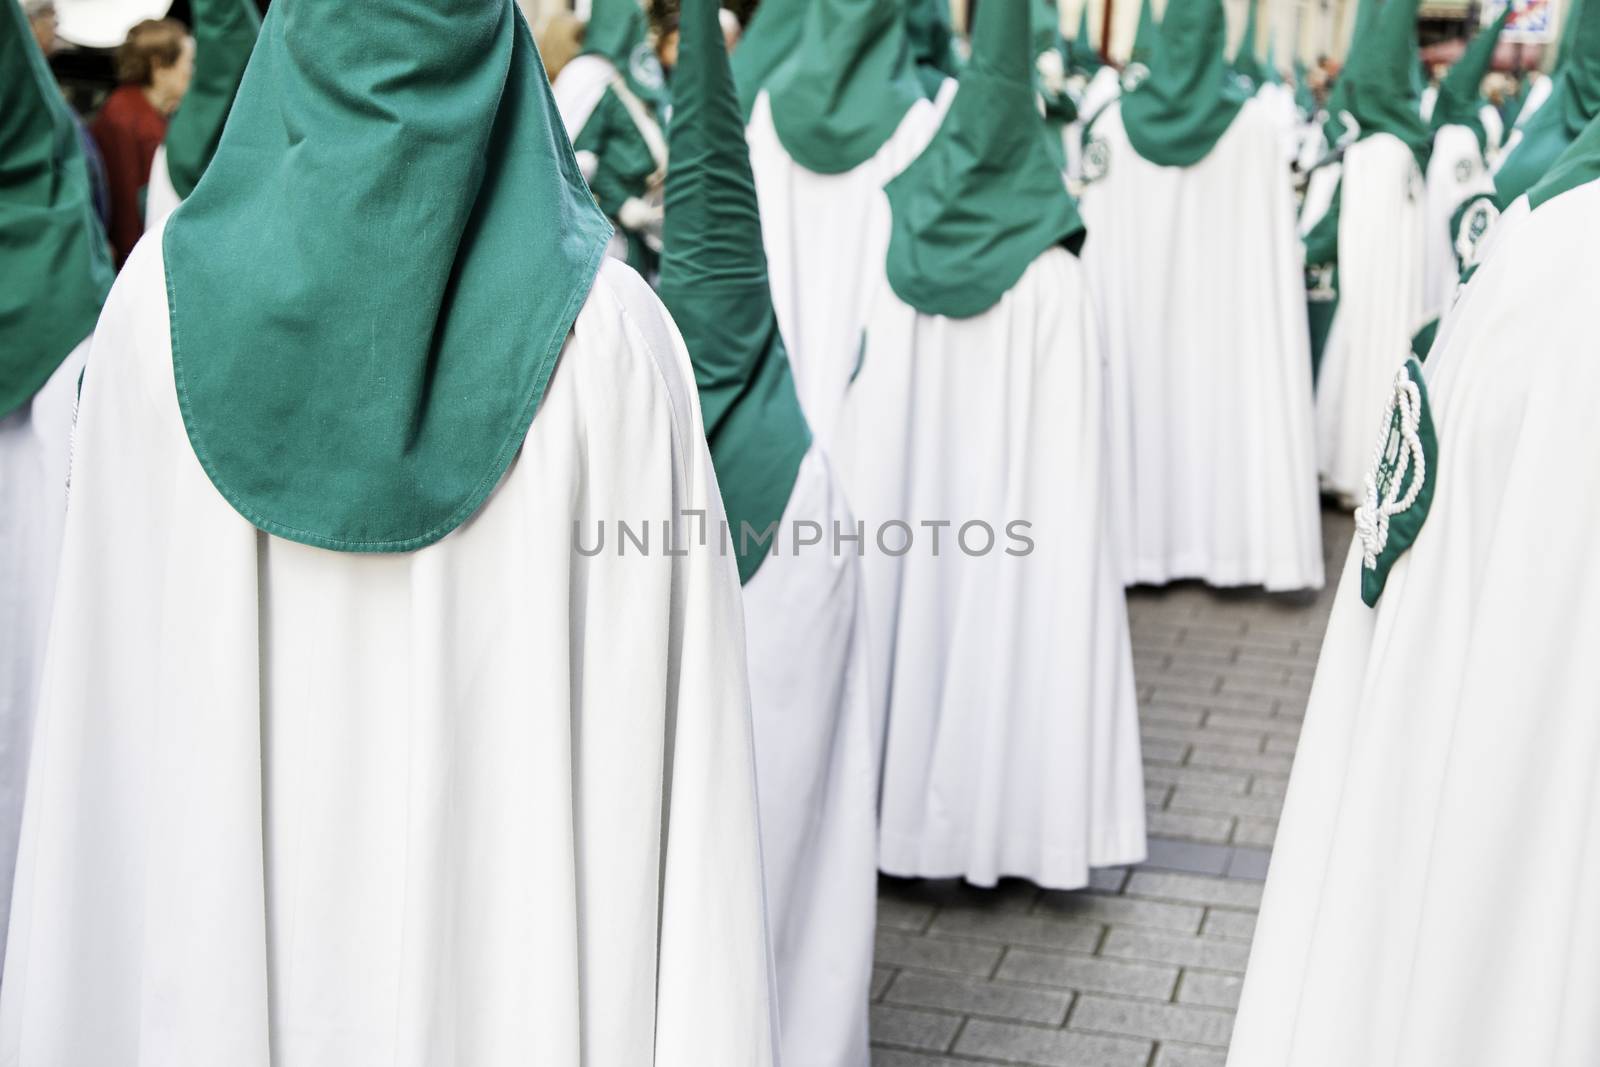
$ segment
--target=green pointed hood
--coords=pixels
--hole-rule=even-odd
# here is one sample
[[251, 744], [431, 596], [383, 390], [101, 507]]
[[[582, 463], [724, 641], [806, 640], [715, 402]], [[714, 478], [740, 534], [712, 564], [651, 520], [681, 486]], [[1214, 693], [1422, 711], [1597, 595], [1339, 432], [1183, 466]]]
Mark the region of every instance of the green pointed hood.
[[1092, 0], [1083, 0], [1076, 34], [1070, 43], [1068, 52], [1069, 69], [1090, 78], [1105, 65], [1093, 43], [1089, 20], [1089, 5]]
[[635, 95], [652, 104], [659, 103], [664, 94], [665, 80], [659, 60], [649, 42], [647, 18], [639, 0], [592, 0], [591, 15], [585, 31], [580, 55], [600, 55], [609, 60], [622, 75]]
[[1135, 36], [1127, 65], [1139, 64], [1148, 67], [1153, 61], [1160, 35], [1160, 25], [1154, 16], [1152, 0], [1141, 0], [1140, 13]]
[[1309, 83], [1309, 70], [1302, 60], [1296, 59], [1294, 63], [1294, 93], [1295, 103], [1305, 118], [1310, 119], [1316, 114], [1317, 110], [1315, 95]]
[[1246, 0], [1248, 12], [1243, 34], [1231, 65], [1234, 73], [1249, 82], [1252, 87], [1259, 87], [1267, 82], [1267, 72], [1263, 67], [1257, 52], [1258, 24], [1258, 12], [1259, 0]]
[[902, 0], [906, 5], [906, 28], [913, 62], [925, 95], [932, 99], [946, 79], [958, 76], [960, 70], [954, 47], [954, 35], [950, 24], [948, 0]]
[[822, 174], [846, 173], [872, 157], [891, 137], [908, 111], [924, 95], [910, 57], [901, 0], [812, 0], [794, 54], [773, 74], [769, 87], [775, 131], [792, 159], [807, 169]]
[[167, 169], [175, 191], [186, 199], [200, 178], [215, 149], [259, 32], [260, 18], [253, 0], [192, 0], [196, 50], [193, 80], [167, 130], [165, 140]]
[[1387, 0], [1353, 54], [1339, 84], [1343, 91], [1343, 107], [1356, 119], [1362, 139], [1382, 132], [1393, 135], [1409, 147], [1424, 171], [1431, 148], [1431, 134], [1420, 114], [1420, 102], [1414, 90], [1412, 73], [1417, 63], [1418, 50], [1416, 20], [1418, 0]]
[[1432, 128], [1436, 131], [1448, 125], [1458, 125], [1470, 128], [1477, 138], [1481, 150], [1486, 150], [1488, 137], [1481, 120], [1482, 99], [1480, 90], [1500, 35], [1514, 9], [1508, 4], [1493, 23], [1479, 31], [1441, 82], [1431, 121]]
[[1596, 117], [1566, 149], [1547, 173], [1528, 193], [1531, 209], [1537, 209], [1544, 203], [1565, 192], [1600, 179], [1600, 117]]
[[92, 332], [115, 273], [105, 239], [93, 211], [88, 173], [75, 126], [16, 0], [0, 0], [0, 270], [5, 280], [0, 286], [0, 418], [28, 402], [72, 350]]
[[566, 338], [597, 272], [611, 231], [579, 173], [531, 35], [514, 0], [367, 0], [358, 18], [326, 0], [274, 0], [207, 175], [164, 230], [173, 363], [180, 407], [196, 456], [220, 494], [259, 529], [291, 540], [344, 551], [407, 551], [435, 542], [473, 515], [519, 451]]
[[742, 117], [748, 122], [756, 100], [773, 73], [792, 52], [799, 39], [807, 7], [807, 0], [762, 0], [731, 56], [731, 65], [738, 95]]
[[752, 578], [766, 553], [741, 535], [745, 523], [758, 532], [782, 517], [811, 438], [797, 396], [770, 295], [756, 193], [731, 72], [718, 21], [716, 0], [681, 0], [679, 59], [674, 72], [674, 118], [670, 132], [670, 166], [667, 177], [664, 247], [658, 291], [683, 336], [695, 372], [704, 423], [743, 581]]
[[1383, 0], [1357, 0], [1355, 20], [1346, 55], [1346, 61], [1326, 100], [1327, 118], [1324, 123], [1324, 133], [1330, 150], [1344, 139], [1347, 129], [1342, 116], [1349, 106], [1348, 77], [1358, 56], [1364, 53], [1368, 45], [1368, 37], [1373, 30]]
[[1495, 202], [1502, 211], [1543, 177], [1600, 112], [1600, 2], [1586, 2], [1577, 10], [1562, 39], [1567, 51], [1562, 68], [1554, 76], [1550, 96], [1521, 127], [1521, 137], [1495, 173]]
[[886, 266], [889, 283], [903, 301], [925, 314], [963, 318], [980, 314], [998, 302], [1040, 254], [1059, 243], [1076, 252], [1083, 242], [1084, 228], [1046, 142], [1047, 131], [1035, 100], [1029, 8], [1012, 0], [987, 0], [978, 7], [972, 55], [954, 100], [936, 136], [920, 156], [886, 187], [893, 218]]
[[1572, 0], [1566, 11], [1566, 22], [1559, 37], [1557, 55], [1552, 70], [1552, 75], [1557, 75], [1565, 71], [1570, 63], [1577, 40], [1579, 28], [1583, 21], [1582, 11], [1586, 0]]
[[1150, 75], [1122, 100], [1124, 127], [1135, 150], [1144, 158], [1160, 166], [1191, 166], [1205, 157], [1227, 129], [1249, 95], [1231, 75], [1224, 57], [1226, 28], [1221, 0], [1171, 0], [1162, 21]]

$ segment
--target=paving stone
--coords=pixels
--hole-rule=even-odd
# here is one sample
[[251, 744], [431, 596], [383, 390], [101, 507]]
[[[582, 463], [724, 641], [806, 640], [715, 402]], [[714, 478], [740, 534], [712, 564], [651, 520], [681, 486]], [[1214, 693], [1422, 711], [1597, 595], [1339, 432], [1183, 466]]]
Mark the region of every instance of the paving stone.
[[871, 1007], [869, 1024], [871, 1039], [873, 1043], [934, 1051], [947, 1051], [962, 1023], [962, 1017], [956, 1015], [915, 1010], [882, 1004], [876, 1004]]
[[1068, 1019], [1069, 1029], [1156, 1039], [1168, 1039], [1226, 1049], [1233, 1019], [1233, 1012], [1211, 1008], [1085, 995], [1078, 998]]
[[1196, 933], [1203, 916], [1201, 907], [1134, 899], [1091, 892], [1077, 891], [1073, 892], [1045, 892], [1036, 905], [1037, 910], [1083, 921], [1134, 926], [1183, 933]]
[[1265, 752], [1283, 754], [1292, 757], [1296, 750], [1296, 740], [1292, 738], [1274, 735], [1269, 735], [1266, 741]]
[[981, 942], [944, 940], [880, 930], [876, 939], [875, 958], [882, 965], [905, 967], [934, 971], [983, 976], [992, 972], [1002, 953], [1002, 947]]
[[[1199, 768], [1161, 765], [1146, 765], [1144, 773], [1145, 782], [1185, 786], [1242, 795], [1248, 791], [1253, 779], [1247, 772], [1214, 771]], [[1269, 786], [1279, 779], [1265, 778]]]
[[1167, 807], [1173, 811], [1241, 816], [1269, 819], [1276, 819], [1281, 809], [1281, 798], [1267, 796], [1246, 796], [1179, 785], [1168, 800]]
[[1195, 727], [1170, 726], [1160, 723], [1145, 722], [1141, 727], [1141, 737], [1146, 740], [1153, 739], [1168, 740], [1188, 744], [1224, 747], [1252, 753], [1262, 752], [1267, 736], [1264, 731], [1258, 730], [1250, 733]]
[[1147, 811], [1159, 811], [1166, 807], [1167, 802], [1173, 791], [1174, 787], [1152, 782], [1146, 782], [1145, 789], [1145, 798]]
[[1131, 872], [1128, 868], [1122, 867], [1100, 868], [1091, 869], [1089, 877], [1089, 888], [1098, 892], [1109, 893], [1120, 893], [1127, 882]]
[[877, 922], [879, 927], [915, 932], [920, 932], [926, 929], [937, 910], [932, 904], [910, 900], [900, 897], [886, 895], [881, 891], [878, 899]]
[[1265, 733], [1292, 739], [1298, 738], [1301, 727], [1298, 721], [1281, 719], [1275, 716], [1256, 716], [1230, 712], [1211, 711], [1206, 713], [1203, 727], [1206, 731], [1225, 730], [1256, 734]]
[[969, 938], [1013, 944], [1091, 952], [1098, 944], [1103, 932], [1099, 924], [1067, 921], [1047, 915], [945, 909], [939, 914], [929, 929], [930, 936]]
[[[1157, 1053], [1153, 1067], [1225, 1067], [1226, 1054], [1218, 1050], [1192, 1046], [1163, 1043]], [[875, 1059], [873, 1067], [881, 1067]]]
[[1203, 708], [1143, 702], [1139, 710], [1139, 717], [1142, 724], [1155, 724], [1179, 727], [1199, 727], [1208, 713]]
[[1255, 913], [1228, 909], [1209, 908], [1201, 925], [1200, 933], [1205, 936], [1234, 938], [1248, 942], [1253, 935], [1256, 922]]
[[1176, 1000], [1180, 1003], [1207, 1006], [1232, 1011], [1237, 1008], [1243, 983], [1242, 976], [1188, 969], [1184, 971], [1180, 979]]
[[1209, 711], [1222, 711], [1237, 710], [1271, 713], [1278, 703], [1277, 697], [1248, 693], [1221, 693], [1199, 694], [1184, 689], [1157, 684], [1152, 696], [1152, 702], [1202, 708]]
[[1244, 879], [1264, 883], [1268, 873], [1270, 858], [1270, 851], [1266, 849], [1235, 847], [1226, 874], [1230, 879]]
[[1150, 837], [1147, 842], [1147, 859], [1142, 868], [1198, 874], [1225, 875], [1231, 856], [1230, 847], [1223, 844]]
[[1102, 957], [1117, 959], [1198, 967], [1242, 974], [1248, 959], [1249, 946], [1233, 940], [1181, 936], [1126, 928], [1112, 928], [1100, 950]]
[[1265, 849], [1270, 849], [1274, 842], [1278, 827], [1278, 819], [1239, 818], [1235, 827], [1232, 840], [1235, 845]]
[[995, 977], [1005, 980], [1033, 983], [1078, 991], [1091, 991], [1166, 1001], [1170, 999], [1178, 978], [1178, 967], [1113, 960], [1079, 954], [1051, 953], [1025, 949], [1009, 950]]
[[897, 973], [894, 968], [875, 965], [872, 971], [869, 999], [876, 1000], [881, 998]]
[[1050, 1025], [1062, 1025], [1072, 999], [1072, 992], [1037, 989], [1003, 983], [902, 971], [884, 998], [887, 1003]]
[[1130, 895], [1253, 910], [1260, 907], [1261, 886], [1254, 883], [1217, 878], [1198, 877], [1173, 873], [1135, 870], [1124, 892]]
[[1281, 800], [1286, 796], [1288, 780], [1286, 776], [1258, 774], [1251, 777], [1247, 790], [1250, 795], [1275, 797]]
[[1043, 1067], [1147, 1067], [1153, 1048], [1151, 1041], [1076, 1033], [1069, 1031], [972, 1019], [963, 1029], [954, 1049], [955, 1053]]
[[1290, 756], [1279, 754], [1257, 754], [1208, 745], [1193, 745], [1189, 750], [1187, 765], [1211, 769], [1252, 771], [1288, 775], [1293, 761]]
[[871, 1051], [871, 1067], [971, 1067], [972, 1061], [968, 1060], [957, 1061], [943, 1056], [899, 1049], [874, 1047]]
[[1148, 739], [1142, 745], [1142, 755], [1146, 764], [1155, 763], [1182, 764], [1189, 751], [1189, 746], [1183, 743], [1159, 739]]
[[1147, 815], [1147, 830], [1149, 834], [1222, 844], [1227, 844], [1231, 839], [1234, 822], [1232, 816], [1220, 816], [1159, 811]]

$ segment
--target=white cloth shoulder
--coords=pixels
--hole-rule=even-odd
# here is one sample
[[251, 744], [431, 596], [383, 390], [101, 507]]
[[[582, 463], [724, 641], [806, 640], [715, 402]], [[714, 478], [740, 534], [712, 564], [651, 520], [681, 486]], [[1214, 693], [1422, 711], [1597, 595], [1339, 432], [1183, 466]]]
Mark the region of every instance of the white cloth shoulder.
[[610, 60], [592, 53], [577, 56], [563, 67], [552, 86], [553, 95], [570, 140], [576, 141], [602, 98], [606, 89], [619, 74]]
[[167, 164], [166, 145], [158, 146], [154, 156], [147, 185], [144, 227], [147, 232], [159, 228], [165, 220], [181, 203], [183, 199], [177, 192], [171, 179]]

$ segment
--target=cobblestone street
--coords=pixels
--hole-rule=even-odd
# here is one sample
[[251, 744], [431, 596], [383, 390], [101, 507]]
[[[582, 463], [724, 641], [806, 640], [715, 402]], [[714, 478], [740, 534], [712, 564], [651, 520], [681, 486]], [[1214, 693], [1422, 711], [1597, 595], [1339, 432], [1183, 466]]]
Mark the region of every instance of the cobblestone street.
[[1320, 596], [1272, 597], [1256, 592], [1214, 592], [1194, 584], [1130, 593], [1129, 606], [1143, 737], [1150, 839], [1150, 860], [1139, 868], [1098, 871], [1091, 889], [1063, 894], [1011, 880], [988, 892], [957, 883], [882, 879], [872, 1021], [875, 1067], [953, 1067], [958, 1064], [1025, 1064], [1040, 1067], [1222, 1067], [1273, 836], [1323, 633], [1352, 532], [1345, 511], [1323, 511], [1327, 582]]

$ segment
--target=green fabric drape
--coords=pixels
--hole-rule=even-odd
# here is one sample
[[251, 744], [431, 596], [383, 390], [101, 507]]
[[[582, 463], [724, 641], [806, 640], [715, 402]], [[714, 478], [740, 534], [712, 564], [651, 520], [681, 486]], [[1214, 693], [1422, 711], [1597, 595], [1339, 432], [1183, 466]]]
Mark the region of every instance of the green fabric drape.
[[1033, 260], [1058, 243], [1076, 252], [1084, 240], [1084, 226], [1047, 147], [1047, 130], [1035, 104], [1028, 9], [1022, 4], [990, 0], [978, 7], [972, 55], [950, 110], [927, 149], [886, 187], [893, 219], [886, 266], [889, 284], [903, 301], [925, 314], [966, 318], [989, 309], [1016, 284]]
[[1245, 28], [1231, 65], [1234, 74], [1248, 82], [1253, 90], [1268, 82], [1268, 75], [1259, 58], [1257, 50], [1259, 0], [1247, 0], [1248, 13]]
[[742, 117], [748, 122], [756, 100], [775, 70], [792, 52], [799, 39], [807, 7], [807, 0], [762, 0], [733, 53], [731, 63]]
[[799, 403], [770, 295], [756, 193], [733, 81], [718, 22], [716, 0], [682, 0], [679, 57], [674, 76], [675, 119], [670, 134], [671, 165], [666, 184], [665, 253], [662, 260], [659, 292], [686, 342], [699, 390], [702, 414], [742, 580], [748, 583], [766, 556], [759, 545], [743, 536], [746, 525], [758, 534], [782, 517], [811, 438]]
[[109, 249], [93, 210], [89, 176], [74, 123], [16, 0], [0, 0], [0, 149], [0, 299], [0, 418], [30, 401], [72, 350], [92, 332], [114, 275]]
[[1356, 119], [1361, 139], [1380, 133], [1392, 134], [1410, 148], [1420, 168], [1425, 171], [1431, 148], [1431, 131], [1420, 115], [1420, 101], [1411, 75], [1418, 61], [1417, 16], [1418, 0], [1387, 0], [1364, 36], [1359, 50], [1354, 50], [1338, 85], [1343, 92], [1343, 109]]
[[1577, 10], [1562, 37], [1562, 60], [1558, 63], [1549, 97], [1521, 127], [1522, 137], [1502, 162], [1495, 175], [1495, 205], [1502, 211], [1539, 181], [1600, 112], [1600, 2], [1586, 2]]
[[[1043, 64], [1053, 56], [1064, 76], [1071, 66], [1070, 46], [1061, 33], [1059, 20], [1060, 14], [1056, 0], [1029, 0], [1032, 6], [1032, 51], [1035, 73], [1042, 71]], [[1078, 117], [1077, 104], [1063, 83], [1058, 89], [1047, 85], [1043, 77], [1035, 77], [1036, 88], [1043, 103], [1047, 123], [1052, 135], [1048, 138], [1052, 157], [1060, 171], [1066, 168], [1065, 147], [1061, 130]]]
[[1153, 61], [1160, 37], [1160, 25], [1154, 16], [1152, 0], [1141, 0], [1140, 13], [1135, 36], [1129, 58], [1129, 67], [1136, 64], [1148, 67]]
[[1122, 100], [1122, 117], [1130, 142], [1141, 157], [1161, 166], [1190, 166], [1205, 158], [1232, 122], [1249, 95], [1231, 75], [1225, 57], [1226, 24], [1221, 0], [1171, 0], [1161, 25], [1150, 75]]
[[1309, 70], [1303, 62], [1296, 58], [1293, 69], [1295, 82], [1294, 89], [1295, 102], [1303, 117], [1310, 120], [1318, 110], [1315, 97], [1309, 82]]
[[1092, 0], [1083, 0], [1076, 33], [1068, 47], [1069, 70], [1090, 79], [1104, 66], [1099, 53], [1094, 46], [1089, 21], [1089, 5]]
[[222, 496], [259, 529], [293, 541], [344, 551], [407, 551], [435, 542], [469, 518], [494, 488], [521, 446], [567, 335], [598, 270], [611, 231], [579, 174], [534, 43], [514, 0], [371, 0], [357, 17], [325, 0], [274, 0], [208, 174], [164, 231], [173, 363], [181, 411], [197, 458]]
[[659, 59], [649, 42], [647, 18], [639, 0], [592, 0], [590, 19], [586, 27], [580, 54], [601, 56], [609, 60], [626, 81], [631, 91], [642, 100], [656, 107], [665, 102], [665, 79]]
[[912, 63], [901, 0], [812, 0], [794, 53], [774, 73], [768, 85], [776, 134], [793, 161], [820, 175], [849, 172], [873, 156], [893, 134], [910, 108], [924, 96]]
[[1493, 23], [1479, 31], [1441, 82], [1431, 121], [1432, 129], [1436, 131], [1448, 125], [1461, 125], [1473, 130], [1481, 149], [1487, 151], [1488, 136], [1481, 119], [1482, 98], [1481, 87], [1500, 35], [1512, 12], [1509, 3]]
[[954, 34], [950, 24], [948, 0], [902, 0], [906, 5], [906, 27], [914, 66], [925, 95], [930, 99], [934, 97], [945, 80], [959, 75], [960, 67], [954, 45]]
[[213, 155], [259, 32], [260, 20], [253, 0], [192, 0], [196, 50], [193, 80], [167, 130], [165, 141], [168, 174], [177, 193], [185, 198], [191, 193]]
[[1531, 208], [1536, 209], [1546, 202], [1566, 192], [1600, 178], [1600, 117], [1596, 117], [1568, 147], [1545, 175], [1528, 193]]

